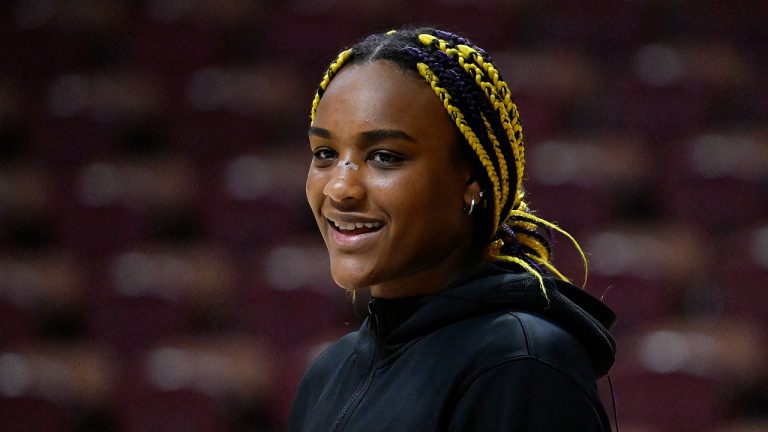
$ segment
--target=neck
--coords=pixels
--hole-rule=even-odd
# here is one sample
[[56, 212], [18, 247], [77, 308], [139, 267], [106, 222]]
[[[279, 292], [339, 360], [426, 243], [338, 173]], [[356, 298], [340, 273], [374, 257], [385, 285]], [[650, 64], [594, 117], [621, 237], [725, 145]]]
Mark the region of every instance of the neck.
[[396, 280], [370, 286], [372, 297], [390, 299], [434, 294], [440, 291], [481, 263], [481, 254], [474, 251], [462, 254], [463, 248], [458, 248], [455, 255], [436, 264], [432, 263], [415, 268], [413, 272]]

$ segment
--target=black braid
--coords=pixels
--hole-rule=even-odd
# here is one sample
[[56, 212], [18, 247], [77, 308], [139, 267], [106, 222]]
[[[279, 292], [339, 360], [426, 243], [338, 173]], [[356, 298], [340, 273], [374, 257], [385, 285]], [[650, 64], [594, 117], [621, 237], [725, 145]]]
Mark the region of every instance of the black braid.
[[[447, 89], [452, 96], [454, 105], [463, 112], [468, 125], [475, 131], [488, 152], [492, 152], [493, 146], [487, 133], [483, 133], [486, 129], [481, 117], [481, 113], [493, 124], [495, 119], [492, 113], [492, 109], [487, 102], [484, 94], [456, 62], [452, 60], [449, 56], [441, 51], [429, 52], [412, 48], [408, 50], [421, 62], [427, 64], [440, 80], [443, 87]], [[492, 162], [496, 171], [500, 170], [499, 161], [494, 158]], [[503, 134], [499, 139], [504, 139]]]

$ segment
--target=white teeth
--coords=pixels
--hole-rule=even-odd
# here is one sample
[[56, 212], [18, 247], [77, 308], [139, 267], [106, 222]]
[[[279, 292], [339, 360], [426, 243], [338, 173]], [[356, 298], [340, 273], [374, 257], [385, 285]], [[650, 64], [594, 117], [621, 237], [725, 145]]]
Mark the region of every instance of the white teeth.
[[329, 219], [335, 226], [341, 230], [350, 230], [359, 229], [364, 227], [369, 228], [377, 228], [382, 225], [378, 222], [365, 222], [347, 223], [335, 221]]

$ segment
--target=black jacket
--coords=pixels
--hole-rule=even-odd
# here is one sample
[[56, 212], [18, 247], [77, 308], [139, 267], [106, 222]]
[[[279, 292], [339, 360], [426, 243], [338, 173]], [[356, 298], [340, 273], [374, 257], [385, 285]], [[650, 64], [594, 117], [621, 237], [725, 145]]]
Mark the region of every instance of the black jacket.
[[596, 389], [596, 379], [606, 374], [614, 360], [615, 344], [607, 330], [615, 319], [613, 313], [596, 299], [570, 284], [548, 279], [549, 303], [542, 296], [538, 283], [531, 275], [504, 268], [498, 263], [488, 263], [479, 267], [468, 277], [435, 295], [394, 300], [372, 299], [369, 304], [369, 315], [359, 330], [343, 337], [322, 353], [304, 376], [292, 409], [289, 431], [479, 431], [611, 431], [609, 423]]

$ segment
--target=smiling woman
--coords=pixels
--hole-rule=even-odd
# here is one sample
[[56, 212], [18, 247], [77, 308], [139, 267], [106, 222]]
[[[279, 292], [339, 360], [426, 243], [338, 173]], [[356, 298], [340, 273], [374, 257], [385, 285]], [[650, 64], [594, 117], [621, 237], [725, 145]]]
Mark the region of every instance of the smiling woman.
[[608, 330], [615, 317], [603, 304], [572, 285], [551, 265], [547, 230], [565, 231], [531, 213], [524, 201], [522, 185], [524, 158], [521, 126], [508, 89], [487, 53], [458, 35], [422, 27], [372, 35], [337, 57], [324, 77], [314, 101], [309, 136], [312, 158], [306, 185], [307, 198], [330, 255], [331, 273], [337, 284], [351, 292], [370, 288], [369, 316], [359, 331], [347, 335], [324, 352], [305, 375], [293, 407], [290, 431], [351, 430], [451, 431], [540, 430], [607, 431], [611, 429], [596, 390], [596, 381], [612, 366], [615, 346]]
[[[459, 142], [453, 127], [434, 93], [414, 75], [389, 62], [371, 62], [350, 66], [341, 72], [328, 89], [319, 105], [310, 133], [310, 144], [314, 155], [307, 182], [307, 195], [331, 256], [331, 271], [335, 281], [342, 287], [351, 290], [370, 287], [372, 295], [380, 299], [435, 293], [480, 261], [480, 249], [472, 246], [473, 234], [472, 220], [463, 210], [463, 204], [480, 193], [480, 185], [470, 177], [471, 165], [457, 158]], [[345, 169], [338, 161], [348, 161], [361, 167], [356, 171]]]

